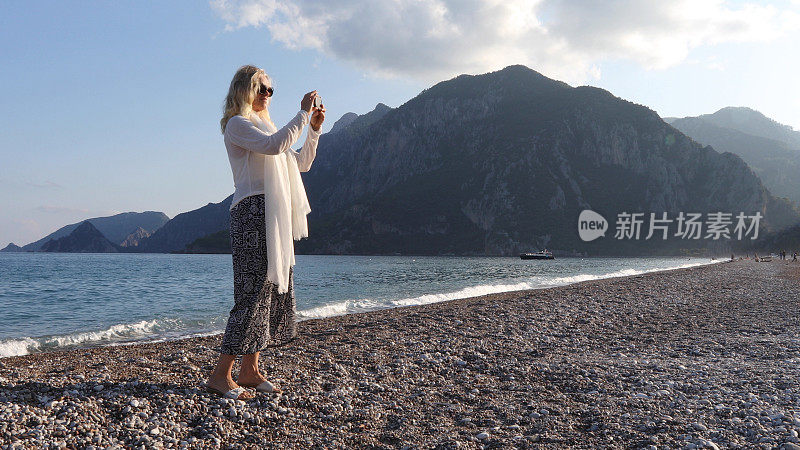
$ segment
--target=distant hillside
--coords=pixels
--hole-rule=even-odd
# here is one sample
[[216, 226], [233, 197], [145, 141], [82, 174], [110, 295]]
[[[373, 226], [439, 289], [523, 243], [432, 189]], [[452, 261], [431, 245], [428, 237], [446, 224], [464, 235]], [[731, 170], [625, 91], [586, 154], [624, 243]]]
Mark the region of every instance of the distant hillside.
[[173, 219], [165, 224], [149, 237], [142, 239], [134, 250], [138, 252], [165, 253], [180, 251], [195, 240], [215, 232], [229, 228], [230, 212], [230, 207], [233, 195], [231, 195], [219, 203], [209, 203], [205, 206], [198, 209], [176, 215]]
[[331, 128], [329, 133], [335, 133], [345, 128], [350, 125], [353, 121], [359, 117], [358, 115], [352, 112], [348, 112], [342, 116], [339, 120], [337, 120]]
[[724, 108], [717, 113], [671, 120], [671, 125], [701, 144], [710, 145], [719, 152], [730, 152], [739, 156], [751, 167], [771, 193], [781, 197], [786, 197], [795, 202], [800, 202], [800, 144], [795, 144], [794, 133], [789, 126], [779, 124], [757, 112], [746, 108]]
[[18, 246], [12, 242], [8, 244], [5, 248], [1, 249], [0, 248], [0, 252], [21, 252], [25, 251], [21, 248], [23, 247]]
[[180, 253], [213, 254], [231, 254], [230, 233], [228, 229], [226, 229], [205, 236], [197, 239], [188, 245]]
[[137, 247], [142, 240], [148, 237], [153, 234], [141, 227], [139, 227], [128, 235], [125, 239], [120, 245], [128, 248]]
[[372, 111], [360, 116], [353, 113], [347, 113], [335, 123], [328, 135], [330, 137], [337, 133], [344, 132], [344, 134], [352, 136], [360, 133], [368, 127], [384, 117], [392, 108], [382, 103], [378, 103]]
[[725, 107], [714, 113], [698, 116], [702, 120], [724, 128], [734, 129], [750, 135], [765, 138], [784, 143], [791, 148], [800, 149], [800, 131], [795, 131], [792, 127], [780, 123], [751, 108], [741, 107]]
[[[170, 220], [163, 212], [149, 211], [139, 213], [135, 212], [127, 212], [109, 216], [86, 219], [110, 241], [115, 244], [120, 244], [135, 230], [140, 227], [151, 232], [156, 230]], [[57, 239], [68, 235], [80, 225], [84, 221], [71, 224], [63, 227], [34, 242], [27, 244], [21, 248], [25, 251], [39, 251], [43, 244], [53, 239]]]
[[50, 240], [41, 247], [40, 251], [45, 252], [95, 253], [115, 253], [120, 251], [120, 247], [111, 242], [96, 228], [87, 220], [79, 224], [69, 235], [56, 239]]
[[756, 242], [744, 241], [735, 247], [738, 253], [751, 253], [755, 252], [763, 254], [772, 252], [777, 253], [785, 249], [790, 260], [793, 253], [796, 252], [800, 253], [800, 225], [799, 225], [774, 233], [768, 233]]

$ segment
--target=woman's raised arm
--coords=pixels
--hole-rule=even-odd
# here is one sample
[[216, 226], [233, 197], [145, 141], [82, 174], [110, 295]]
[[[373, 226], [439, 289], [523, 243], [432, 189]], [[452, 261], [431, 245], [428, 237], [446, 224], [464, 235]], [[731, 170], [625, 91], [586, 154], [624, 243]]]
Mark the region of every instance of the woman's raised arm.
[[298, 140], [303, 128], [310, 121], [307, 111], [299, 111], [295, 117], [285, 126], [273, 134], [267, 134], [250, 121], [241, 116], [233, 116], [226, 125], [225, 138], [235, 145], [250, 151], [267, 155], [277, 155], [287, 150]]
[[308, 172], [315, 158], [319, 137], [321, 134], [321, 130], [315, 131], [313, 127], [309, 127], [306, 139], [303, 146], [300, 150], [299, 153], [292, 151], [297, 161], [299, 172]]

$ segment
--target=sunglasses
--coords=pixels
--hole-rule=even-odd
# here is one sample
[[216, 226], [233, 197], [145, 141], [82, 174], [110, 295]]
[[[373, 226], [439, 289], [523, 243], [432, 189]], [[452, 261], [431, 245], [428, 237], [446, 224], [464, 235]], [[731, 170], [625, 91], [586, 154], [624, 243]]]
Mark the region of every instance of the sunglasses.
[[259, 86], [258, 93], [260, 95], [267, 95], [270, 97], [272, 96], [274, 91], [272, 87], [267, 87], [266, 85], [262, 84]]

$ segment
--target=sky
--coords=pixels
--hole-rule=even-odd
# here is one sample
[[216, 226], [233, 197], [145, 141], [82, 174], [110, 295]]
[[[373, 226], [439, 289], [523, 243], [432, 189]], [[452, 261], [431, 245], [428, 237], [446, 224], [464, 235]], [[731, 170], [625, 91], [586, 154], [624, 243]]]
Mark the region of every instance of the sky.
[[800, 0], [757, 2], [705, 0], [611, 0], [604, 2], [581, 0], [215, 0], [210, 2], [176, 1], [163, 2], [8, 1], [0, 8], [0, 249], [10, 242], [23, 246], [65, 225], [85, 219], [130, 211], [162, 211], [170, 217], [223, 199], [234, 191], [231, 171], [219, 128], [222, 102], [233, 74], [243, 64], [256, 64], [270, 74], [275, 92], [269, 111], [279, 128], [297, 113], [303, 93], [317, 89], [328, 111], [324, 131], [346, 112], [367, 113], [380, 102], [397, 108], [431, 85], [464, 73], [479, 74], [498, 70], [519, 63], [574, 86], [593, 85], [654, 110], [664, 117], [680, 117], [711, 113], [725, 106], [748, 106], [800, 131], [800, 58]]

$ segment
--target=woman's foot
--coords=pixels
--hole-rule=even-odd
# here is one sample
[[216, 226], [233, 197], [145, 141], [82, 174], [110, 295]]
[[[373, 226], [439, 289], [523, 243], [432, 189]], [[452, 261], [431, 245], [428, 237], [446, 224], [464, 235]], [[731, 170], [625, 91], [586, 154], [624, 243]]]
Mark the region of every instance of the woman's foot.
[[[206, 388], [211, 392], [217, 393], [219, 395], [223, 395], [230, 391], [244, 386], [240, 386], [230, 378], [219, 378], [211, 376], [206, 383]], [[245, 390], [239, 393], [236, 399], [241, 400], [247, 400], [255, 397], [249, 392]]]
[[263, 383], [267, 382], [261, 391], [266, 392], [279, 393], [282, 391], [276, 387], [258, 372], [251, 372], [247, 373], [240, 373], [237, 379], [238, 384], [245, 387], [256, 388]]

